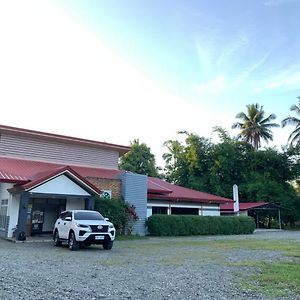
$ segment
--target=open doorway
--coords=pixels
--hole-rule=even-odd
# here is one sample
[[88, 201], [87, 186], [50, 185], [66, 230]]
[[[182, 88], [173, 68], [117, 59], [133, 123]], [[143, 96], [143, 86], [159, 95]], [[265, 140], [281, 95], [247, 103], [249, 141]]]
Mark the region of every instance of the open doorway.
[[51, 233], [53, 229], [56, 220], [61, 212], [65, 210], [66, 206], [66, 199], [52, 198], [32, 198], [29, 200], [28, 211], [27, 228], [27, 232], [28, 236], [34, 235], [36, 234]]

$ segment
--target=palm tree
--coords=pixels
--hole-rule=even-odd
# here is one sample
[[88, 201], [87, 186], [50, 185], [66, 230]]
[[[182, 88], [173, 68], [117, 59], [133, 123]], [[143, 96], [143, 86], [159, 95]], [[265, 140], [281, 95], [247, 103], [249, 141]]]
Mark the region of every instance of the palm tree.
[[247, 106], [247, 113], [241, 112], [236, 115], [236, 118], [241, 119], [241, 122], [234, 123], [231, 128], [238, 128], [242, 131], [238, 134], [238, 138], [241, 138], [252, 145], [256, 151], [261, 145], [261, 138], [268, 143], [269, 140], [273, 141], [273, 134], [270, 128], [279, 127], [279, 125], [275, 123], [269, 123], [273, 120], [277, 118], [275, 114], [271, 114], [265, 119], [265, 112], [263, 109], [263, 107], [258, 104], [251, 104]]
[[[297, 147], [300, 146], [300, 119], [296, 117], [288, 116], [281, 122], [283, 128], [284, 127], [287, 125], [293, 125], [296, 127], [295, 129], [290, 135], [288, 139], [289, 142], [290, 140], [290, 145], [296, 144]], [[294, 112], [298, 115], [300, 116], [300, 96], [298, 97], [299, 101], [299, 105], [293, 105], [290, 107], [290, 111]]]

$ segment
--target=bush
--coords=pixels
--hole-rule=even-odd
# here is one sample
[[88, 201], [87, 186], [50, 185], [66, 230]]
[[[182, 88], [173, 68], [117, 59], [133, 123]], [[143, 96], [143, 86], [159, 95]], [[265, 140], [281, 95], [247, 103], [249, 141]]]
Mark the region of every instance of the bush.
[[133, 206], [131, 206], [127, 203], [121, 199], [103, 199], [98, 196], [95, 200], [95, 210], [100, 212], [104, 217], [108, 218], [115, 225], [116, 231], [120, 234], [124, 232], [126, 227], [130, 221], [136, 221], [137, 217]]
[[214, 216], [170, 215], [153, 215], [148, 218], [146, 224], [150, 235], [159, 236], [176, 236], [199, 235], [219, 235], [226, 234], [224, 235], [237, 234], [250, 234], [254, 232], [255, 228], [255, 223], [253, 218], [245, 216], [232, 216], [224, 217]]

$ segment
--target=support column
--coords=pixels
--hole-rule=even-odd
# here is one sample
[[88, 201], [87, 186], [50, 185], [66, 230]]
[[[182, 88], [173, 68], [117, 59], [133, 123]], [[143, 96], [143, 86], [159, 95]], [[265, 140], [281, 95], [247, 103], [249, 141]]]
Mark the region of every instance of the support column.
[[91, 196], [85, 199], [85, 209], [88, 210], [94, 210], [94, 196]]
[[16, 236], [17, 240], [26, 240], [26, 234], [25, 236], [27, 220], [28, 209], [29, 197], [29, 193], [27, 192], [23, 192], [21, 195], [20, 200], [19, 211], [17, 228], [16, 232]]
[[279, 227], [280, 231], [282, 229], [281, 222], [281, 213], [279, 208], [278, 210], [278, 215]]

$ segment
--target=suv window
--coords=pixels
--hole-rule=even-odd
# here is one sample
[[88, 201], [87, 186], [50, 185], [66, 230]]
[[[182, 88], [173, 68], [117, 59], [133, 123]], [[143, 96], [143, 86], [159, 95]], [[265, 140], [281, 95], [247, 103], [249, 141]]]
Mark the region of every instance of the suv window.
[[74, 215], [74, 219], [77, 220], [104, 220], [104, 218], [100, 213], [95, 211], [91, 212], [92, 211], [83, 212], [85, 211], [81, 211], [79, 212], [75, 212]]
[[72, 220], [72, 212], [66, 211], [68, 212], [65, 212], [61, 213], [60, 218], [63, 220], [65, 220], [66, 217], [71, 217]]
[[59, 217], [60, 219], [64, 220], [66, 212], [62, 212]]

